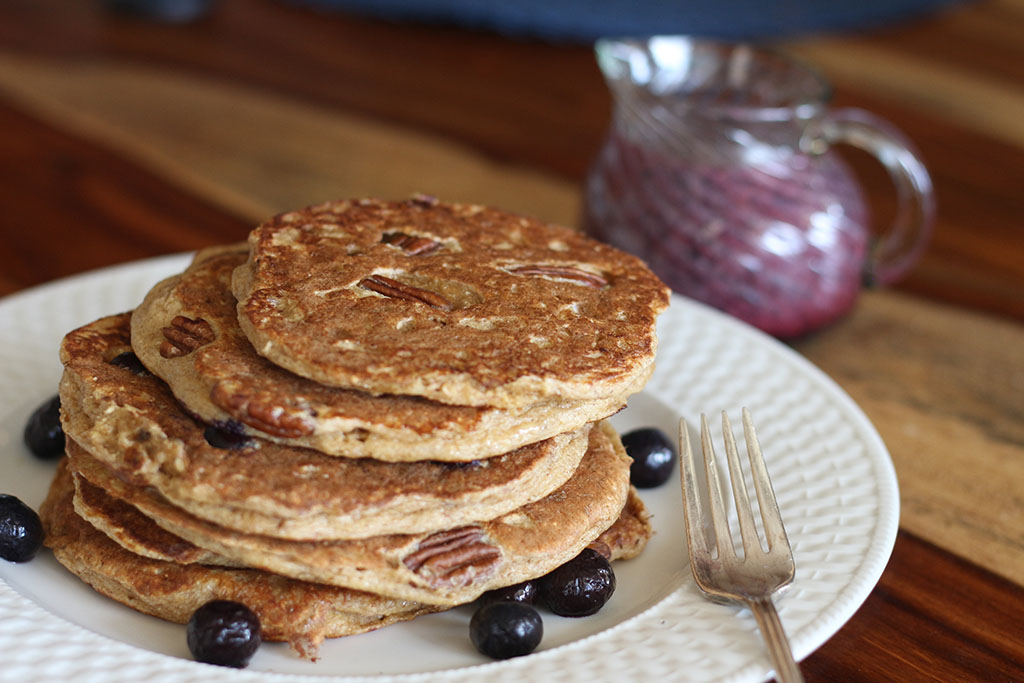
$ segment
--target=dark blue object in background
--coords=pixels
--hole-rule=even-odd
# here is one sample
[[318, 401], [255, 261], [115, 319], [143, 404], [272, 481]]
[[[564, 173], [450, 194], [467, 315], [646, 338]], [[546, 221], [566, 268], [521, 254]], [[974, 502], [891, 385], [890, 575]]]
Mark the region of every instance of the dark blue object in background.
[[183, 23], [198, 19], [205, 15], [211, 8], [214, 0], [104, 0], [105, 7], [113, 13], [138, 17], [168, 23]]
[[880, 25], [919, 16], [962, 0], [648, 0], [508, 0], [497, 2], [486, 0], [288, 0], [295, 3], [327, 9], [344, 10], [387, 19], [453, 24], [496, 31], [518, 37], [541, 38], [554, 41], [589, 42], [603, 36], [642, 36], [662, 34], [681, 34], [737, 40], [780, 37], [817, 32], [833, 32]]

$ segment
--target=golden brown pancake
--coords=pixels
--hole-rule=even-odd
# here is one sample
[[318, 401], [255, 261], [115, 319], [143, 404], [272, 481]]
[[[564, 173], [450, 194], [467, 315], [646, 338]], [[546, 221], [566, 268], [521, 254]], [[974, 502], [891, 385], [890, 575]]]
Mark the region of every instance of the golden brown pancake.
[[[200, 548], [166, 531], [135, 508], [78, 475], [73, 474], [75, 488], [74, 507], [78, 515], [130, 552], [150, 558], [185, 564], [193, 563], [226, 566], [235, 566], [226, 558]], [[636, 490], [631, 487], [626, 504], [615, 523], [590, 544], [609, 560], [632, 559], [641, 553], [652, 534], [649, 515]], [[373, 608], [379, 612], [380, 606], [374, 603]]]
[[[227, 566], [235, 566], [226, 558], [200, 548], [166, 531], [135, 508], [74, 473], [75, 494], [74, 507], [78, 515], [126, 549], [137, 555], [184, 564], [194, 563]], [[641, 553], [652, 534], [648, 513], [636, 490], [631, 487], [627, 502], [615, 523], [589, 545], [599, 550], [608, 560], [632, 559]]]
[[173, 504], [214, 523], [247, 532], [293, 539], [361, 538], [383, 534], [431, 532], [493, 518], [547, 495], [569, 478], [585, 452], [589, 427], [522, 447], [513, 452], [475, 463], [453, 464], [432, 461], [396, 463], [333, 457], [308, 449], [249, 438], [238, 448], [218, 448], [207, 442], [205, 426], [184, 411], [163, 381], [147, 373], [139, 374], [113, 360], [131, 352], [128, 337], [129, 315], [106, 317], [67, 334], [60, 351], [66, 369], [61, 382], [62, 420], [66, 433], [134, 484], [154, 487]]
[[[52, 549], [57, 560], [99, 592], [139, 611], [177, 623], [186, 623], [194, 611], [210, 600], [233, 600], [249, 606], [260, 617], [263, 639], [270, 641], [286, 641], [304, 657], [315, 659], [322, 639], [364, 632], [426, 613], [438, 611], [436, 607], [387, 599], [363, 592], [299, 581], [259, 570], [217, 567], [155, 559], [130, 552], [82, 519], [74, 510], [73, 500], [75, 489], [69, 472], [62, 460], [48, 495], [40, 510], [46, 533], [46, 545]], [[138, 536], [154, 538], [158, 535], [153, 529], [136, 530]], [[136, 520], [121, 524], [145, 526], [143, 522]]]
[[656, 351], [655, 316], [669, 304], [668, 289], [638, 259], [571, 230], [491, 208], [416, 198], [402, 202], [363, 200], [332, 202], [275, 216], [250, 233], [250, 260], [235, 271], [233, 283], [240, 325], [258, 353], [294, 373], [325, 384], [383, 394], [410, 394], [452, 404], [521, 407], [549, 400], [591, 400], [622, 394], [650, 369]]
[[[123, 500], [114, 497], [76, 474], [71, 474], [75, 489], [73, 503], [75, 513], [98, 530], [132, 553], [148, 558], [183, 564], [200, 564], [230, 567], [241, 567], [241, 565], [210, 551], [198, 547], [166, 531]], [[67, 469], [67, 462], [61, 462], [61, 467]]]
[[[165, 381], [187, 410], [208, 423], [230, 424], [235, 431], [286, 444], [309, 447], [334, 455], [393, 461], [472, 461], [496, 455], [569, 431], [618, 411], [647, 379], [649, 373], [642, 373], [624, 393], [587, 401], [551, 400], [514, 410], [448, 405], [416, 397], [382, 396], [325, 386], [284, 370], [257, 354], [239, 327], [235, 300], [230, 288], [232, 272], [247, 260], [247, 244], [202, 250], [184, 273], [167, 279], [152, 289], [132, 315], [132, 347], [145, 366]], [[193, 336], [186, 335], [189, 327], [194, 328]]]
[[615, 432], [603, 422], [591, 430], [588, 451], [573, 477], [551, 495], [495, 519], [430, 534], [381, 536], [359, 540], [310, 542], [290, 541], [225, 529], [195, 517], [170, 504], [151, 489], [128, 484], [70, 439], [67, 448], [73, 471], [113, 495], [121, 498], [171, 533], [237, 563], [312, 582], [343, 586], [399, 599], [448, 606], [470, 601], [487, 590], [543, 575], [573, 557], [615, 523], [624, 507], [629, 493], [628, 459]]

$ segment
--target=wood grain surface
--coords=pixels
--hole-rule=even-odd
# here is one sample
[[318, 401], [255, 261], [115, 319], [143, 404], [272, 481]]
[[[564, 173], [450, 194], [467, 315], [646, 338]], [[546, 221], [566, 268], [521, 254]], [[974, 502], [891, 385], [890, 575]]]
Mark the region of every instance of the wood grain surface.
[[950, 558], [948, 554], [910, 534], [901, 531], [888, 567], [875, 590], [850, 622], [824, 646], [800, 664], [806, 680], [833, 683], [865, 683], [881, 681], [932, 681], [939, 683], [966, 681], [1013, 683], [1024, 679], [1020, 635], [1022, 596], [1018, 585], [995, 578], [968, 562]]
[[[255, 222], [273, 212], [343, 195], [403, 196], [414, 191], [490, 203], [573, 225], [579, 215], [579, 184], [604, 135], [612, 105], [588, 47], [519, 41], [447, 27], [408, 25], [310, 11], [273, 0], [223, 0], [201, 22], [176, 27], [110, 15], [99, 4], [58, 0], [6, 0], [0, 14], [0, 295], [93, 267], [241, 239]], [[1024, 0], [991, 0], [958, 6], [923, 20], [855, 35], [801, 39], [785, 46], [822, 67], [836, 85], [835, 105], [864, 107], [894, 122], [915, 141], [934, 177], [940, 210], [935, 235], [925, 257], [907, 280], [894, 289], [865, 292], [853, 313], [838, 324], [792, 345], [835, 379], [864, 408], [891, 450], [901, 487], [901, 534], [882, 582], [853, 620], [802, 665], [810, 680], [1024, 680], [1024, 588], [1024, 191]], [[892, 211], [892, 189], [876, 162], [850, 152], [879, 220]]]

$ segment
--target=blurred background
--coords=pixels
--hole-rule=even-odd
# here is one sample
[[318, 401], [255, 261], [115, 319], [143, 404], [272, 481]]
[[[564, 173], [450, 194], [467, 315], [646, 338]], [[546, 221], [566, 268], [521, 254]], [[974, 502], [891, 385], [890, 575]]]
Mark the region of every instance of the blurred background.
[[[862, 407], [892, 452], [901, 488], [901, 530], [889, 569], [861, 612], [803, 666], [819, 680], [1022, 680], [1024, 665], [1019, 626], [1024, 570], [1021, 489], [1024, 484], [1024, 191], [1024, 0], [815, 2], [736, 0], [673, 2], [341, 2], [337, 0], [0, 0], [0, 296], [86, 270], [243, 239], [254, 224], [274, 213], [334, 198], [356, 196], [403, 197], [415, 192], [495, 205], [569, 225], [581, 223], [583, 183], [607, 137], [614, 102], [594, 56], [596, 36], [683, 32], [769, 43], [817, 67], [833, 85], [833, 106], [862, 108], [884, 117], [912, 139], [933, 179], [938, 208], [933, 236], [912, 272], [892, 287], [864, 291], [848, 317], [790, 344], [826, 372]], [[887, 173], [869, 155], [846, 147], [841, 153], [855, 172], [874, 220], [883, 225], [895, 212], [895, 194]]]
[[[802, 0], [694, 0], [684, 3], [620, 0], [562, 0], [558, 2], [527, 0], [511, 3], [494, 3], [469, 0], [284, 0], [315, 8], [394, 20], [456, 25], [468, 28], [494, 31], [511, 37], [580, 43], [592, 42], [600, 37], [666, 34], [684, 34], [735, 40], [772, 39], [808, 33], [864, 29], [883, 24], [911, 19], [960, 0], [865, 0], [855, 3]], [[111, 9], [173, 22], [194, 20], [209, 11], [217, 0], [104, 0]]]
[[[849, 3], [792, 2], [647, 3], [625, 13], [625, 3], [350, 3], [304, 0], [97, 0], [7, 0], [0, 10], [0, 94], [16, 107], [7, 111], [9, 131], [31, 125], [17, 114], [27, 108], [110, 148], [145, 172], [167, 177], [239, 220], [231, 235], [270, 213], [340, 195], [404, 195], [415, 190], [499, 205], [576, 226], [580, 219], [580, 185], [600, 148], [611, 119], [611, 97], [596, 64], [590, 40], [598, 33], [631, 30], [696, 30], [769, 40], [819, 67], [835, 86], [835, 106], [862, 106], [896, 124], [916, 143], [935, 181], [940, 213], [930, 248], [901, 288], [965, 304], [1024, 317], [1024, 291], [1016, 284], [1024, 254], [1003, 247], [1004, 237], [1018, 230], [989, 209], [1019, 206], [1014, 178], [1020, 170], [1021, 121], [1021, 0], [956, 3], [912, 1]], [[173, 202], [148, 203], [135, 193], [123, 203], [72, 195], [83, 221], [116, 227], [122, 241], [88, 240], [75, 263], [97, 266], [224, 240], [224, 229], [192, 220], [186, 229], [148, 229]], [[33, 230], [51, 230], [45, 205], [31, 215], [5, 217], [0, 225], [27, 265], [8, 276], [10, 284], [41, 282], [68, 272], [69, 264], [40, 246]], [[881, 225], [893, 214], [894, 193], [885, 171], [865, 154], [843, 149], [865, 187], [872, 213]], [[33, 179], [63, 184], [61, 192], [126, 192], [87, 167], [42, 166]], [[16, 163], [2, 170], [7, 197], [36, 194]], [[25, 130], [5, 142], [7, 159], [38, 155], [38, 147], [17, 147], [42, 131]], [[959, 175], [970, 164], [984, 187], [968, 188]], [[967, 251], [959, 234], [967, 228], [980, 247]], [[971, 191], [988, 198], [979, 205]]]

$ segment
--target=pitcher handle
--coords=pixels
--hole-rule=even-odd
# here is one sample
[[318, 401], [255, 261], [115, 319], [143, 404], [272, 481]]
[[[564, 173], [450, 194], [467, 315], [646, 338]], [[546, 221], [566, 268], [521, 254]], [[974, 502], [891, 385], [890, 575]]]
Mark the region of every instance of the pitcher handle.
[[931, 178], [913, 146], [903, 133], [882, 118], [857, 108], [842, 108], [828, 112], [807, 129], [801, 142], [803, 149], [813, 154], [825, 152], [832, 144], [848, 144], [859, 148], [877, 158], [887, 170], [897, 190], [897, 203], [895, 217], [889, 230], [874, 239], [865, 266], [864, 275], [866, 284], [890, 284], [902, 278], [918, 260], [928, 241], [935, 220], [935, 200]]

